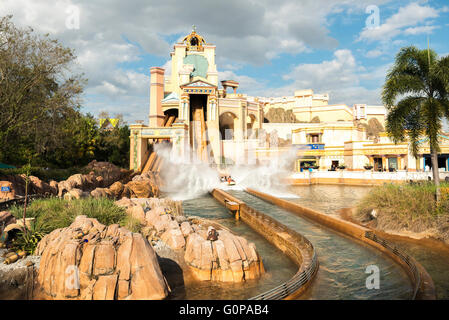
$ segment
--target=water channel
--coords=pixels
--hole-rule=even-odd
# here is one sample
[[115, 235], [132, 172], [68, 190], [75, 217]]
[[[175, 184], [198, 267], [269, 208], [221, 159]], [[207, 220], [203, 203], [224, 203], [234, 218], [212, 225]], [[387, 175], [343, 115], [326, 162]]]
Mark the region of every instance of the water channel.
[[[255, 197], [241, 190], [230, 190], [229, 192], [249, 205], [273, 217], [282, 223], [306, 236], [314, 244], [321, 266], [312, 285], [301, 298], [306, 299], [409, 299], [412, 293], [411, 283], [404, 270], [389, 258], [378, 251], [362, 243], [349, 238], [308, 220], [304, 219]], [[214, 220], [254, 243], [262, 257], [267, 273], [260, 279], [237, 284], [215, 283], [207, 281], [186, 285], [184, 299], [246, 299], [279, 285], [295, 274], [297, 267], [276, 248], [244, 223], [235, 221], [228, 211], [209, 195], [183, 201], [185, 214]], [[295, 186], [288, 189], [291, 195], [288, 200], [328, 214], [338, 214], [339, 209], [355, 206], [357, 202], [370, 191], [370, 187], [315, 185], [317, 186]], [[435, 281], [438, 299], [449, 299], [449, 250], [440, 250], [415, 242], [394, 240], [394, 242], [423, 265]], [[365, 271], [369, 265], [378, 266], [380, 273], [380, 289], [367, 289], [366, 280], [369, 275]]]

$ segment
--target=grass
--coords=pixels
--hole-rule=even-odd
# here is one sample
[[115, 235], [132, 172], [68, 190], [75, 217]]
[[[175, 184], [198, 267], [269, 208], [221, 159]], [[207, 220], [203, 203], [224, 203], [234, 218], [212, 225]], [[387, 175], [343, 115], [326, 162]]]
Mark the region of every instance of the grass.
[[[56, 229], [68, 227], [78, 215], [85, 215], [90, 218], [94, 218], [104, 225], [118, 224], [133, 232], [140, 232], [142, 227], [139, 221], [126, 214], [125, 209], [117, 206], [113, 200], [104, 198], [96, 199], [92, 197], [75, 200], [66, 200], [54, 197], [53, 198], [39, 199], [32, 201], [27, 208], [27, 218], [35, 218], [32, 225], [33, 232], [38, 232], [45, 235]], [[11, 214], [20, 220], [23, 216], [23, 206], [16, 206], [11, 208]], [[23, 243], [25, 239], [19, 239], [17, 243]], [[28, 247], [28, 251], [35, 251], [29, 249]]]
[[[386, 231], [391, 230], [396, 231], [405, 230], [413, 232], [422, 232], [428, 230], [433, 230], [434, 236], [445, 241], [449, 241], [449, 184], [443, 183], [441, 186], [442, 195], [440, 203], [437, 204], [435, 200], [435, 192], [436, 188], [433, 184], [425, 182], [417, 184], [404, 184], [400, 185], [392, 184], [387, 184], [373, 188], [370, 193], [361, 200], [356, 209], [355, 218], [360, 221], [374, 223], [376, 228]], [[371, 213], [374, 208], [377, 213], [377, 218], [372, 220]]]

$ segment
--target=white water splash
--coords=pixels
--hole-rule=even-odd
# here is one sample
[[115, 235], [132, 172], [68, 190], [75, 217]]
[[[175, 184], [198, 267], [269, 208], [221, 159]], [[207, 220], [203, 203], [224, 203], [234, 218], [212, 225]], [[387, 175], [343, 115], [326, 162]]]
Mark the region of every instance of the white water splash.
[[161, 145], [156, 145], [155, 149], [158, 155], [162, 157], [164, 162], [161, 172], [161, 176], [165, 185], [161, 187], [161, 191], [169, 194], [172, 199], [177, 200], [185, 200], [197, 198], [210, 192], [215, 188], [220, 188], [226, 190], [243, 190], [246, 188], [252, 188], [278, 197], [287, 198], [296, 198], [299, 196], [288, 191], [288, 186], [285, 181], [286, 177], [291, 174], [292, 168], [292, 164], [295, 158], [295, 152], [285, 152], [281, 157], [274, 159], [268, 165], [250, 166], [234, 166], [226, 170], [225, 174], [232, 176], [236, 183], [234, 186], [230, 186], [225, 183], [220, 182], [218, 169], [212, 168], [208, 164], [197, 160], [192, 163], [178, 157], [174, 156], [169, 147]]
[[286, 198], [298, 198], [298, 195], [291, 193], [288, 189], [287, 177], [292, 174], [294, 161], [296, 158], [296, 150], [291, 150], [286, 152], [285, 152], [277, 157], [273, 157], [269, 163], [265, 165], [254, 166], [250, 167], [246, 166], [238, 166], [232, 167], [229, 171], [239, 187], [241, 189], [251, 188], [277, 197]]

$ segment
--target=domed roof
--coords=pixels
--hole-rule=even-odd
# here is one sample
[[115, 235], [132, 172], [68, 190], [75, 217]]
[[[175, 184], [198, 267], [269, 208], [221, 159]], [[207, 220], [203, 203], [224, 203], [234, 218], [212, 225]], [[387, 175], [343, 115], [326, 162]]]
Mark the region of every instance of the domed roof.
[[193, 28], [192, 32], [183, 39], [183, 44], [184, 42], [187, 46], [187, 50], [196, 51], [203, 51], [203, 44], [207, 44], [206, 43], [203, 37], [196, 33], [196, 29], [194, 25]]

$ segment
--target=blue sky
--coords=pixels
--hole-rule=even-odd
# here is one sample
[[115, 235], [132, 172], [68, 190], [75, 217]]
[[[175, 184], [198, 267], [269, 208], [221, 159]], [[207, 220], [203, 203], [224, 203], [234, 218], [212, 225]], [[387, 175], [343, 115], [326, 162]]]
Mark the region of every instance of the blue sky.
[[317, 93], [330, 93], [330, 104], [344, 103], [350, 106], [355, 103], [380, 104], [380, 92], [386, 72], [393, 62], [395, 55], [401, 47], [411, 45], [426, 48], [429, 35], [431, 47], [441, 55], [449, 55], [449, 5], [446, 1], [332, 0], [271, 1], [267, 0], [187, 1], [168, 0], [162, 1], [134, 0], [126, 2], [118, 0], [39, 0], [1, 0], [0, 15], [13, 14], [13, 21], [20, 26], [32, 26], [36, 31], [48, 33], [76, 51], [78, 58], [74, 70], [84, 73], [89, 80], [84, 96], [83, 111], [96, 115], [103, 110], [113, 115], [120, 112], [129, 123], [139, 119], [146, 120], [149, 106], [149, 67], [154, 66], [167, 66], [170, 51], [174, 43], [190, 32], [193, 23], [208, 42], [216, 45], [216, 60], [220, 79], [233, 79], [240, 82], [239, 92], [257, 96], [291, 96], [294, 90], [311, 88]]

